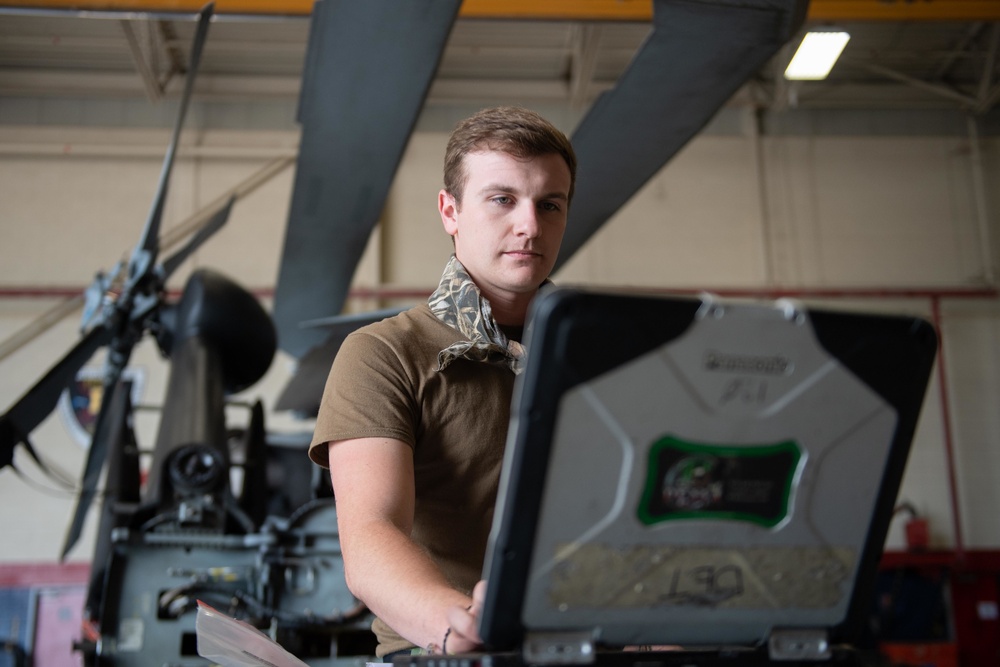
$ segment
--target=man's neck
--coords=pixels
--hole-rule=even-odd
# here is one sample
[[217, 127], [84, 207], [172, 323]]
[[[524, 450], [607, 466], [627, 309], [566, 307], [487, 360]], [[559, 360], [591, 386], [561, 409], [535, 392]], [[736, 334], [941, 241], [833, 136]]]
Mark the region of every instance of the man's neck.
[[536, 293], [526, 295], [518, 294], [511, 299], [496, 295], [491, 295], [484, 292], [483, 295], [489, 300], [494, 320], [499, 325], [510, 327], [520, 327], [524, 326], [529, 305]]

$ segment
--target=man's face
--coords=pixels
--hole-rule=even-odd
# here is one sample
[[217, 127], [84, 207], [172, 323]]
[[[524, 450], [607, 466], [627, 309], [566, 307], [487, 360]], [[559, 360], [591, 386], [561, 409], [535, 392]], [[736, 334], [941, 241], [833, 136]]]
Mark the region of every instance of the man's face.
[[467, 177], [460, 204], [443, 189], [439, 194], [439, 208], [446, 231], [454, 238], [456, 255], [486, 297], [493, 303], [503, 299], [510, 302], [532, 295], [552, 271], [565, 230], [571, 177], [567, 164], [559, 154], [549, 154], [523, 159], [502, 152], [484, 151], [465, 155], [464, 166]]

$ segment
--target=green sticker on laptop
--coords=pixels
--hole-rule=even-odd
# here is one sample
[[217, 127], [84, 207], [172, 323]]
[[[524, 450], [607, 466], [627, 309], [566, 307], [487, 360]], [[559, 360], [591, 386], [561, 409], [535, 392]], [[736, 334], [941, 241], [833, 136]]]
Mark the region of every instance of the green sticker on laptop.
[[768, 444], [730, 445], [689, 442], [672, 436], [665, 436], [651, 445], [648, 459], [647, 480], [638, 511], [638, 518], [647, 525], [676, 520], [733, 520], [750, 522], [766, 527], [776, 526], [789, 515], [792, 492], [801, 456], [801, 448], [792, 440]]

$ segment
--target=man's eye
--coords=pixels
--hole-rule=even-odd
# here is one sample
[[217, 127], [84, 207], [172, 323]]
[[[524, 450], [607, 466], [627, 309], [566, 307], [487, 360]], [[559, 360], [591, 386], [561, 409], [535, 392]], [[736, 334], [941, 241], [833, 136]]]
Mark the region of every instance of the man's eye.
[[501, 205], [505, 205], [511, 203], [511, 198], [507, 196], [497, 196], [492, 199], [493, 202]]
[[560, 210], [560, 206], [554, 202], [543, 202], [539, 205], [541, 209], [548, 212], [552, 212]]

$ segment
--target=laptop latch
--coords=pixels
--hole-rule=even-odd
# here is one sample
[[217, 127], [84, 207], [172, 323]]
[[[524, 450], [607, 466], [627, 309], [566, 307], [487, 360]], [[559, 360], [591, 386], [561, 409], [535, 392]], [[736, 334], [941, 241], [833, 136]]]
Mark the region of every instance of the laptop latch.
[[522, 648], [524, 661], [529, 664], [540, 665], [583, 665], [595, 663], [595, 652], [592, 634], [587, 632], [537, 632], [527, 634]]
[[821, 629], [778, 629], [771, 632], [768, 642], [769, 657], [774, 661], [791, 660], [828, 660], [832, 657], [832, 653], [826, 631]]

